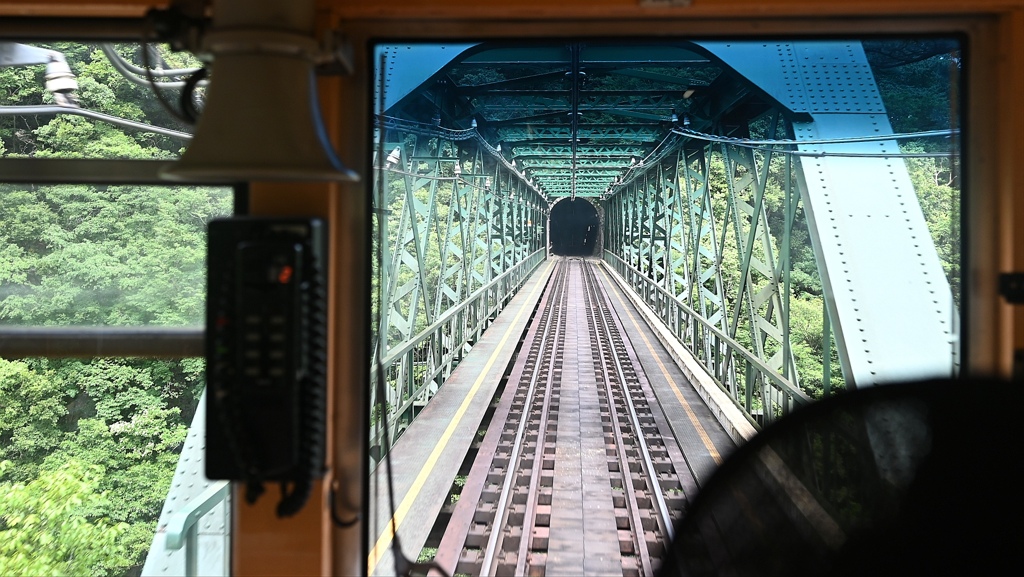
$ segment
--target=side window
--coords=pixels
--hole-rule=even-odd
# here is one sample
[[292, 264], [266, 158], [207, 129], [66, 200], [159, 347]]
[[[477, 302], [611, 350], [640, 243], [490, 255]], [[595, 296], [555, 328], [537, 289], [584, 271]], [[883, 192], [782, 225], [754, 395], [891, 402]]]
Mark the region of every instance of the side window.
[[[175, 160], [189, 143], [188, 127], [161, 106], [145, 79], [144, 65], [178, 73], [158, 80], [179, 86], [198, 63], [169, 50], [152, 46], [146, 59], [138, 45], [47, 44], [0, 42], [0, 182], [0, 574], [184, 574], [184, 551], [166, 546], [166, 515], [183, 510], [192, 496], [171, 490], [183, 449], [202, 450], [188, 435], [205, 385], [205, 363], [201, 357], [206, 284], [206, 225], [212, 218], [232, 214], [235, 194], [231, 187], [165, 186], [157, 178], [158, 161]], [[220, 519], [204, 518], [226, 540], [225, 507], [215, 510]]]

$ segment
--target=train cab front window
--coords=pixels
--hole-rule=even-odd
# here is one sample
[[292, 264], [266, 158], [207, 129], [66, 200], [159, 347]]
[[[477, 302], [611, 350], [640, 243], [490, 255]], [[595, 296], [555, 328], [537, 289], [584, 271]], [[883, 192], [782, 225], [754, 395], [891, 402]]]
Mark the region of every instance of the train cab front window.
[[[373, 54], [374, 323], [369, 449], [372, 475], [369, 573], [383, 575], [392, 572], [396, 529], [406, 556], [437, 564], [451, 574], [617, 573], [651, 575], [687, 500], [736, 446], [797, 408], [845, 390], [915, 378], [955, 376], [960, 370], [961, 42], [955, 38], [915, 38], [551, 40], [376, 44]], [[395, 510], [383, 489], [393, 482]]]
[[[144, 67], [158, 68], [158, 81], [177, 91], [198, 63], [165, 47], [113, 44], [8, 42], [0, 39], [0, 258], [0, 500], [0, 574], [172, 575], [185, 573], [185, 549], [168, 542], [168, 516], [187, 511], [212, 483], [203, 478], [201, 421], [205, 371], [202, 349], [206, 285], [206, 225], [211, 219], [232, 214], [237, 200], [234, 188], [221, 186], [169, 186], [158, 179], [157, 170], [188, 147], [190, 127], [164, 110], [148, 84]], [[205, 545], [222, 559], [204, 561], [203, 574], [225, 572], [230, 509], [219, 492], [220, 503], [202, 520]], [[197, 100], [206, 88], [196, 86]]]

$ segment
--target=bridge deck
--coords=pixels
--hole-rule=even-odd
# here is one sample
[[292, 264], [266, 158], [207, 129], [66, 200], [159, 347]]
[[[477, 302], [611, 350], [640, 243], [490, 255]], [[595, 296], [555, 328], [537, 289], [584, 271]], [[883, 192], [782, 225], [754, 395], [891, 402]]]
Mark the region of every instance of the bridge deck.
[[[500, 381], [513, 361], [517, 346], [545, 286], [552, 267], [546, 262], [535, 273], [392, 448], [397, 531], [405, 556], [415, 559], [430, 536], [435, 520], [448, 500], [452, 484], [475, 437]], [[691, 498], [721, 460], [736, 446], [619, 286], [605, 273], [599, 277], [604, 283], [632, 345], [678, 443], [675, 459], [680, 476], [687, 496]], [[370, 575], [389, 575], [395, 571], [390, 547], [393, 537], [383, 462], [371, 481], [370, 546], [368, 565]]]

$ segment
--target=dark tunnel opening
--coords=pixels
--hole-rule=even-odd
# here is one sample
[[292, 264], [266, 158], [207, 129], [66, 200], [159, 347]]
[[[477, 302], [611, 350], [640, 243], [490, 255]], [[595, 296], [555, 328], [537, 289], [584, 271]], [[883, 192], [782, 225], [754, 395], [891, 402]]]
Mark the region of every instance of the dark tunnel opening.
[[558, 201], [553, 207], [550, 216], [550, 234], [553, 254], [563, 256], [594, 256], [600, 230], [600, 220], [596, 209], [589, 201], [580, 199]]

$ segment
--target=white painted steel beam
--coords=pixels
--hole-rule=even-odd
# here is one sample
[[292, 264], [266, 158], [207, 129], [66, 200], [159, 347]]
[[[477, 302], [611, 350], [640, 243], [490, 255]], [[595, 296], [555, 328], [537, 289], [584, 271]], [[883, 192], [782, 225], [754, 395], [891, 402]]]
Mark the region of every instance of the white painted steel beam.
[[[958, 344], [956, 316], [950, 289], [903, 159], [837, 156], [833, 154], [900, 153], [895, 140], [877, 142], [798, 146], [800, 152], [824, 152], [833, 156], [799, 158], [801, 194], [846, 380], [858, 387], [899, 380], [952, 375]], [[793, 119], [808, 118], [807, 122], [792, 122], [796, 139], [804, 141], [859, 136], [874, 136], [894, 134], [860, 42], [823, 41], [784, 43], [748, 43], [710, 42], [700, 44], [795, 114]]]

